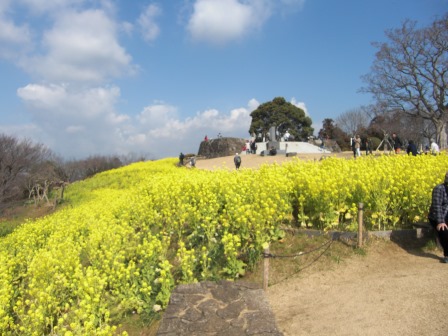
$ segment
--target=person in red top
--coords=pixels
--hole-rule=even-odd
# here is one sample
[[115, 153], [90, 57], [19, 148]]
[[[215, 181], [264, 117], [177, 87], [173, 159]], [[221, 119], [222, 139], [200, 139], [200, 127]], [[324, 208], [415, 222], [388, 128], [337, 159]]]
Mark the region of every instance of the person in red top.
[[395, 132], [394, 134], [393, 132], [392, 137], [392, 144], [394, 148], [396, 154], [399, 154], [401, 150], [402, 143], [400, 139]]

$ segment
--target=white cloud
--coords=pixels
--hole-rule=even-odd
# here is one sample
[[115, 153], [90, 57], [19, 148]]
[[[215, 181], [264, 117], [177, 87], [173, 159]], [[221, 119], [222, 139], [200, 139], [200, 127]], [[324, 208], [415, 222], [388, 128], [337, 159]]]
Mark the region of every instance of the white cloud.
[[8, 16], [9, 12], [10, 2], [9, 0], [0, 0], [0, 58], [11, 59], [19, 57], [24, 51], [30, 47], [31, 43], [31, 33], [29, 27], [25, 24], [19, 25], [14, 22], [13, 19]]
[[248, 137], [248, 131], [251, 119], [250, 115], [256, 102], [255, 100], [251, 100], [247, 107], [236, 108], [227, 113], [222, 113], [215, 109], [206, 110], [183, 120], [177, 117], [177, 108], [169, 105], [164, 105], [159, 103], [151, 106], [145, 107], [138, 119], [140, 123], [136, 126], [141, 130], [128, 138], [130, 144], [143, 146], [151, 149], [151, 153], [156, 157], [176, 156], [179, 151], [190, 153], [197, 153], [200, 143], [206, 134], [210, 138], [215, 137], [220, 132], [223, 136], [236, 137]]
[[[115, 105], [120, 95], [120, 91], [118, 87], [105, 88], [101, 87], [79, 90], [72, 90], [69, 86], [52, 84], [45, 85], [39, 84], [30, 84], [17, 90], [17, 94], [30, 107], [30, 111], [35, 118], [41, 116], [48, 119], [57, 117], [59, 122], [63, 122], [69, 120], [77, 120], [84, 121], [89, 119], [93, 119], [101, 115], [111, 115], [115, 109]], [[114, 118], [109, 119], [114, 121]]]
[[59, 82], [71, 82], [100, 83], [109, 78], [132, 72], [131, 57], [119, 44], [116, 37], [116, 24], [102, 10], [87, 10], [82, 12], [66, 12], [58, 16], [52, 29], [44, 33], [43, 45], [47, 50], [46, 54], [32, 59], [23, 66], [30, 72], [36, 74], [45, 80]]
[[24, 100], [34, 108], [38, 110], [43, 109], [49, 108], [53, 108], [58, 105], [65, 94], [65, 88], [61, 86], [51, 85], [46, 86], [42, 85], [34, 84], [28, 84], [27, 86], [18, 89], [17, 92], [18, 96]]
[[164, 138], [173, 138], [185, 141], [185, 137], [193, 134], [197, 135], [209, 131], [210, 134], [216, 134], [220, 133], [225, 136], [242, 136], [243, 133], [247, 133], [250, 123], [249, 110], [246, 108], [239, 108], [231, 111], [227, 114], [222, 114], [217, 110], [213, 109], [198, 113], [193, 117], [182, 120], [172, 118], [168, 119], [166, 124], [161, 127], [153, 128], [149, 131], [149, 135]]
[[162, 12], [160, 7], [154, 4], [149, 4], [143, 12], [139, 17], [137, 21], [141, 31], [143, 37], [145, 41], [149, 41], [149, 42], [154, 40], [158, 37], [160, 33], [160, 29], [155, 20]]
[[85, 0], [15, 0], [26, 8], [37, 14], [42, 14], [75, 6], [75, 5], [79, 5], [85, 2]]
[[214, 44], [223, 44], [233, 40], [237, 40], [260, 27], [271, 14], [270, 10], [269, 1], [251, 1], [243, 3], [237, 0], [197, 0], [194, 5], [194, 9], [187, 28], [194, 40], [210, 42]]
[[[15, 48], [29, 45], [33, 33], [41, 54], [20, 60], [22, 67], [40, 80], [17, 89], [17, 94], [28, 108], [33, 124], [21, 126], [8, 125], [8, 129], [42, 142], [66, 158], [76, 157], [80, 158], [95, 154], [126, 154], [130, 152], [151, 153], [153, 157], [177, 156], [180, 151], [191, 153], [197, 152], [200, 143], [206, 134], [210, 139], [220, 133], [224, 136], [237, 137], [247, 137], [251, 119], [249, 114], [260, 105], [254, 98], [246, 106], [223, 112], [216, 109], [209, 109], [187, 118], [181, 118], [178, 107], [164, 102], [156, 102], [143, 108], [137, 117], [118, 113], [117, 108], [121, 94], [118, 86], [107, 86], [103, 84], [114, 78], [134, 71], [131, 57], [118, 41], [118, 34], [124, 32], [130, 34], [139, 28], [148, 42], [159, 36], [160, 30], [156, 20], [161, 14], [161, 8], [153, 4], [145, 8], [135, 26], [128, 22], [119, 23], [114, 20], [114, 6], [111, 0], [95, 0], [95, 9], [80, 9], [85, 0], [19, 0], [10, 3], [6, 0], [0, 0], [0, 54], [6, 41]], [[259, 29], [273, 13], [276, 2], [272, 0], [195, 0], [193, 15], [189, 22], [188, 28], [194, 39], [220, 44], [239, 39]], [[25, 4], [34, 15], [46, 15], [46, 23], [50, 25], [41, 32], [16, 23], [12, 18], [5, 19], [8, 4]], [[294, 104], [306, 110], [304, 105], [293, 98]]]
[[259, 107], [260, 103], [255, 99], [251, 99], [248, 104], [248, 105], [250, 112], [251, 112]]
[[162, 126], [166, 124], [170, 120], [177, 117], [177, 108], [174, 106], [168, 105], [161, 102], [150, 106], [145, 107], [141, 113], [137, 117], [137, 119], [141, 125], [146, 127], [157, 128]]
[[301, 109], [305, 112], [305, 115], [309, 117], [310, 116], [308, 112], [307, 108], [304, 102], [299, 102], [293, 97], [291, 100], [291, 104]]
[[116, 105], [120, 98], [120, 90], [116, 87], [99, 87], [87, 89], [79, 89], [66, 85], [44, 84], [30, 84], [17, 90], [18, 96], [26, 103], [33, 118], [34, 127], [21, 128], [17, 126], [8, 128], [15, 131], [14, 135], [30, 136], [38, 142], [42, 142], [54, 151], [66, 158], [81, 158], [97, 154], [115, 154], [142, 153], [152, 158], [157, 158], [177, 156], [179, 151], [190, 153], [196, 153], [204, 136], [214, 138], [218, 133], [231, 137], [247, 137], [251, 119], [249, 114], [260, 104], [254, 99], [250, 100], [247, 107], [240, 107], [224, 113], [212, 108], [198, 113], [194, 117], [182, 118], [178, 116], [178, 107], [162, 102], [157, 102], [142, 109], [139, 115], [133, 118], [116, 112]]
[[260, 29], [270, 17], [271, 17], [277, 12], [287, 14], [293, 11], [302, 9], [306, 0], [204, 0], [195, 0], [193, 7], [192, 14], [188, 22], [187, 28], [193, 40], [207, 42], [212, 44], [221, 45], [237, 40], [239, 40]]
[[120, 90], [116, 87], [99, 87], [87, 89], [77, 89], [67, 86], [51, 84], [47, 85], [37, 84], [30, 84], [17, 90], [18, 96], [26, 102], [36, 127], [34, 137], [45, 143], [51, 149], [65, 157], [84, 157], [95, 154], [119, 154], [129, 152], [122, 137], [122, 129], [126, 128], [130, 120], [129, 116], [116, 113], [115, 107], [120, 96]]

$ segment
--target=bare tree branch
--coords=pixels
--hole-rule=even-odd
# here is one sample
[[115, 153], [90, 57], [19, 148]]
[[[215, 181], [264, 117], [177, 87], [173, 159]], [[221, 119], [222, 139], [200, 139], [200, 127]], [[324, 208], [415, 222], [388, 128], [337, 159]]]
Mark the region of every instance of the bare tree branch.
[[386, 31], [386, 36], [389, 41], [385, 43], [372, 43], [378, 50], [370, 74], [364, 76], [363, 80], [367, 83], [367, 87], [361, 89], [361, 91], [373, 94], [378, 103], [386, 107], [389, 112], [400, 111], [410, 116], [430, 121], [434, 125], [437, 141], [442, 148], [446, 148], [446, 127], [448, 120], [447, 104], [448, 80], [448, 13], [439, 20], [435, 20], [428, 28], [416, 29], [416, 22], [408, 20], [404, 22], [401, 28]]
[[336, 125], [342, 130], [349, 135], [353, 136], [358, 133], [361, 129], [365, 128], [369, 125], [370, 119], [368, 114], [366, 110], [362, 108], [353, 109], [346, 112], [342, 114], [336, 118]]

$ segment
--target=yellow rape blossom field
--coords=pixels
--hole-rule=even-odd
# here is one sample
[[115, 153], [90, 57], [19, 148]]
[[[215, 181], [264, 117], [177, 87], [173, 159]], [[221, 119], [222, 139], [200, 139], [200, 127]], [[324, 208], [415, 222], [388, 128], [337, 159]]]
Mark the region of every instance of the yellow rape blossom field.
[[150, 318], [166, 307], [171, 291], [176, 284], [223, 278], [234, 279], [243, 275], [246, 269], [257, 262], [262, 254], [263, 246], [282, 237], [282, 227], [289, 226], [330, 230], [357, 230], [357, 204], [364, 203], [364, 223], [370, 231], [409, 227], [415, 222], [425, 221], [433, 187], [441, 182], [448, 165], [448, 155], [423, 155], [415, 157], [402, 155], [360, 157], [356, 160], [329, 158], [319, 161], [290, 160], [282, 164], [263, 165], [258, 169], [244, 168], [240, 170], [219, 169], [211, 170], [178, 168], [176, 158], [139, 163], [99, 174], [87, 180], [69, 185], [63, 207], [51, 215], [26, 223], [9, 235], [0, 239], [0, 335], [116, 335], [121, 317], [134, 313], [145, 315]]

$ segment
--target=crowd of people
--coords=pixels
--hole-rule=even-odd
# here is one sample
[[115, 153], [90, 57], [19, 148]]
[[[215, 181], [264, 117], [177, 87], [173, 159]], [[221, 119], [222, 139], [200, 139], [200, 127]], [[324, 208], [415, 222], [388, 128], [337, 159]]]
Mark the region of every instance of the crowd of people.
[[[384, 151], [390, 150], [399, 155], [402, 150], [405, 150], [407, 155], [411, 155], [414, 156], [422, 154], [431, 154], [436, 155], [440, 153], [440, 149], [437, 143], [434, 139], [430, 139], [430, 144], [425, 146], [424, 151], [421, 147], [420, 151], [415, 143], [412, 139], [411, 139], [403, 143], [398, 134], [393, 132], [390, 138], [386, 133], [384, 138], [375, 150], [378, 150], [382, 145]], [[365, 148], [365, 156], [373, 154], [374, 146], [372, 138], [368, 137], [362, 138], [358, 133], [352, 138], [350, 138], [351, 146], [354, 158], [361, 156], [361, 149]], [[246, 142], [242, 149], [241, 153], [250, 154], [256, 154], [257, 150], [257, 145], [255, 140], [246, 140]], [[234, 159], [236, 169], [239, 169], [241, 162], [241, 157], [237, 152]], [[179, 165], [184, 166], [185, 155], [180, 152], [179, 159]], [[196, 161], [196, 157], [190, 157], [189, 160], [190, 167], [195, 167]], [[285, 141], [289, 140], [289, 133], [286, 131], [284, 138]], [[203, 140], [208, 143], [209, 139], [206, 134]], [[218, 134], [218, 139], [222, 135]], [[271, 155], [275, 155], [275, 153], [270, 153]]]
[[247, 154], [256, 154], [257, 149], [257, 145], [255, 141], [253, 140], [246, 140], [246, 144], [243, 146], [242, 151], [243, 152], [244, 152]]
[[[185, 160], [185, 154], [182, 153], [182, 151], [179, 155], [179, 161], [178, 166], [185, 166], [186, 164], [184, 160]], [[194, 156], [190, 156], [189, 158], [189, 162], [190, 168], [194, 168], [196, 165], [196, 157]]]
[[[402, 150], [406, 150], [406, 154], [415, 156], [421, 154], [431, 154], [436, 155], [440, 153], [440, 149], [436, 141], [433, 139], [430, 140], [430, 145], [426, 145], [424, 150], [419, 151], [415, 142], [411, 139], [407, 141], [406, 146], [402, 141], [396, 133], [392, 133], [392, 137], [385, 136], [381, 142], [378, 147], [383, 146], [384, 151], [388, 150], [388, 148], [396, 154], [399, 154]], [[353, 152], [354, 158], [361, 156], [361, 148], [364, 147], [366, 155], [373, 154], [373, 148], [372, 139], [368, 137], [362, 139], [358, 134], [350, 139], [351, 143], [351, 147]]]

